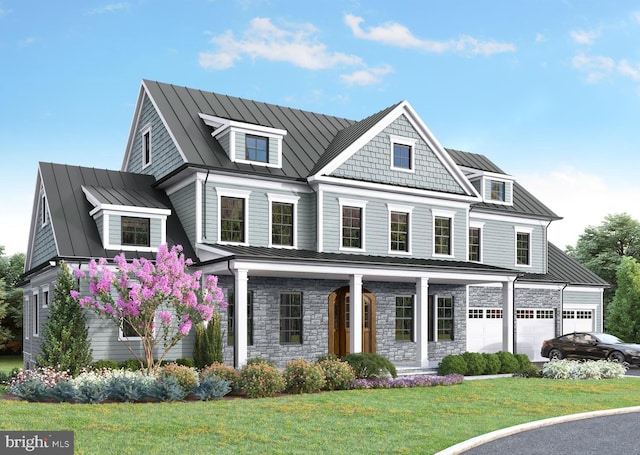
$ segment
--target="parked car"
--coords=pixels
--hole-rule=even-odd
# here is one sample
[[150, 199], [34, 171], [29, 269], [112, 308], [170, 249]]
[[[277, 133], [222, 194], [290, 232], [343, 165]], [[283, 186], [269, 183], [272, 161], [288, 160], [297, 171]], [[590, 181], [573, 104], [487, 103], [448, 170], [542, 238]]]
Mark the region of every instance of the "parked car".
[[588, 332], [575, 332], [551, 339], [543, 341], [541, 352], [541, 356], [551, 359], [560, 359], [567, 358], [588, 359], [597, 360], [604, 359], [631, 364], [640, 365], [640, 344], [635, 344], [627, 343], [612, 335], [604, 333]]

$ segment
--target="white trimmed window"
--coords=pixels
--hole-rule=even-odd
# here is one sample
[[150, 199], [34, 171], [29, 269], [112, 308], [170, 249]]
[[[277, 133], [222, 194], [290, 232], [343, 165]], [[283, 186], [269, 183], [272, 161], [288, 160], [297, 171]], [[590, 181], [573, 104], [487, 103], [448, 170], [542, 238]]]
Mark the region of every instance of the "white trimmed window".
[[411, 223], [413, 207], [393, 204], [387, 204], [389, 224], [388, 230], [389, 234], [389, 253], [406, 253], [410, 254], [412, 250], [411, 247], [412, 234]]
[[364, 229], [365, 223], [365, 215], [366, 201], [339, 198], [340, 214], [340, 250], [365, 250], [365, 233]]
[[454, 257], [454, 224], [455, 212], [442, 210], [432, 210], [433, 232], [433, 256], [439, 256]]
[[40, 205], [41, 225], [43, 226], [47, 225], [49, 221], [49, 218], [47, 204], [47, 200], [46, 196], [43, 191], [40, 200]]
[[141, 132], [141, 151], [142, 167], [143, 169], [150, 165], [152, 160], [152, 142], [151, 125], [146, 125]]
[[118, 336], [118, 341], [130, 341], [141, 340], [141, 338], [136, 332], [132, 326], [127, 322], [121, 319], [121, 323], [119, 327]]
[[33, 296], [32, 304], [33, 312], [32, 316], [33, 318], [33, 333], [34, 337], [38, 337], [39, 335], [39, 295], [37, 291], [34, 291]]
[[415, 139], [402, 137], [398, 136], [390, 135], [391, 152], [391, 157], [390, 161], [392, 170], [396, 170], [414, 172], [415, 170], [415, 147], [417, 140]]
[[250, 191], [231, 189], [216, 188], [218, 199], [218, 238], [221, 243], [230, 243], [248, 245], [249, 241], [248, 235], [249, 231], [248, 215], [249, 211], [249, 199]]
[[297, 205], [300, 197], [295, 196], [272, 194], [268, 194], [269, 208], [269, 246], [288, 247], [297, 248]]
[[483, 262], [483, 250], [482, 243], [483, 229], [484, 223], [480, 222], [476, 222], [472, 221], [469, 228], [468, 251], [468, 260], [474, 262]]
[[49, 287], [50, 286], [44, 286], [41, 288], [42, 294], [42, 308], [48, 308], [50, 300]]
[[515, 227], [515, 262], [516, 266], [532, 266], [532, 237], [533, 229], [531, 228]]

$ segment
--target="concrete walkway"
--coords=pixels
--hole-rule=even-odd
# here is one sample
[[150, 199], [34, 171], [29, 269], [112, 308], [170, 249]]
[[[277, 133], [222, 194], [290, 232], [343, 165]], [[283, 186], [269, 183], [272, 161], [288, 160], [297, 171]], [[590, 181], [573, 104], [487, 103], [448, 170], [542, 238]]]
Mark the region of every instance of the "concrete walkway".
[[441, 451], [437, 455], [506, 455], [593, 454], [633, 454], [640, 453], [640, 447], [637, 437], [640, 432], [640, 406], [627, 408], [591, 412], [558, 417], [527, 423], [503, 429], [473, 438]]

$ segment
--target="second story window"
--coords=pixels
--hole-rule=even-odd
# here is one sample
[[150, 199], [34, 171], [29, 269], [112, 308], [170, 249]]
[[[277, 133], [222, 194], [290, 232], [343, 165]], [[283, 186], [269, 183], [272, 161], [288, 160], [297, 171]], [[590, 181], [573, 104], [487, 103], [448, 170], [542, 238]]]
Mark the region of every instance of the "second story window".
[[439, 255], [451, 255], [451, 229], [452, 219], [447, 217], [435, 216], [434, 219], [434, 254]]
[[246, 135], [245, 140], [246, 160], [268, 163], [269, 139], [266, 137], [257, 136], [251, 135]]
[[400, 144], [394, 144], [393, 149], [393, 167], [403, 169], [411, 169], [412, 155], [412, 147], [408, 145]]
[[274, 201], [272, 204], [272, 218], [271, 222], [272, 236], [272, 245], [290, 246], [294, 246], [294, 204]]
[[148, 247], [150, 246], [150, 219], [146, 218], [126, 217], [121, 217], [121, 245]]
[[505, 182], [497, 181], [491, 181], [491, 190], [490, 199], [494, 201], [498, 201], [505, 202]]
[[142, 167], [144, 168], [150, 165], [152, 156], [151, 155], [152, 152], [151, 147], [151, 127], [147, 126], [142, 132]]
[[41, 211], [41, 225], [43, 226], [47, 224], [49, 220], [47, 206], [47, 202], [46, 195], [42, 194], [41, 199], [40, 209]]
[[481, 229], [478, 227], [470, 227], [469, 230], [469, 261], [477, 262], [481, 262]]
[[220, 199], [221, 208], [220, 209], [220, 240], [224, 242], [245, 242], [245, 201], [243, 198], [222, 196]]
[[516, 231], [516, 265], [531, 265], [530, 243], [531, 235], [529, 232]]
[[362, 208], [358, 207], [354, 207], [344, 206], [342, 209], [342, 248], [362, 248]]
[[390, 214], [390, 250], [392, 251], [409, 252], [409, 214], [407, 213], [391, 211]]

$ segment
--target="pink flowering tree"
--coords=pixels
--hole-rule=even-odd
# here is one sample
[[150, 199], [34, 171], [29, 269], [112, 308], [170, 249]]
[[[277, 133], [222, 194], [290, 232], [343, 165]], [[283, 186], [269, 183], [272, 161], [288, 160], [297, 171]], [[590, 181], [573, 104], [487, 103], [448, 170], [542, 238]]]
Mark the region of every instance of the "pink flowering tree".
[[89, 294], [82, 297], [78, 291], [71, 291], [72, 297], [84, 308], [89, 308], [101, 317], [111, 320], [120, 328], [128, 327], [139, 337], [143, 350], [143, 357], [139, 356], [128, 341], [126, 345], [132, 354], [149, 373], [155, 371], [171, 348], [186, 336], [194, 325], [210, 321], [217, 306], [226, 307], [221, 289], [217, 285], [217, 277], [209, 274], [201, 286], [201, 272], [187, 273], [187, 269], [193, 262], [185, 258], [180, 245], [168, 249], [167, 245], [161, 245], [158, 249], [155, 262], [142, 258], [127, 262], [124, 252], [114, 258], [116, 270], [108, 266], [105, 259], [89, 261], [88, 274], [81, 270], [76, 270], [76, 277], [89, 280]]

